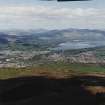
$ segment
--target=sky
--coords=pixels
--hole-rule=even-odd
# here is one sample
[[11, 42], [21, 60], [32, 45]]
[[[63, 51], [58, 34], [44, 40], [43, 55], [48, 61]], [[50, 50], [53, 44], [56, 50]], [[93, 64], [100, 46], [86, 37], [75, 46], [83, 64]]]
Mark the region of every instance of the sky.
[[65, 2], [50, 1], [32, 0], [0, 0], [0, 29], [23, 29], [27, 30], [28, 29], [57, 29], [76, 28], [80, 28], [97, 29], [105, 29], [105, 0], [99, 0], [83, 1]]

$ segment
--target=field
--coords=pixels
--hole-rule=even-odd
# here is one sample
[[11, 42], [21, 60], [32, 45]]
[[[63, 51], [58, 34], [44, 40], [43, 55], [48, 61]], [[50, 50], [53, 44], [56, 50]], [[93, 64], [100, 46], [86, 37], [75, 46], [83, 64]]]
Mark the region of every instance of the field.
[[72, 64], [61, 62], [55, 62], [57, 63], [41, 64], [33, 67], [17, 68], [1, 68], [0, 71], [0, 79], [5, 79], [18, 77], [25, 76], [34, 76], [38, 75], [49, 76], [53, 76], [57, 78], [60, 77], [67, 77], [73, 75], [88, 74], [105, 74], [105, 66], [100, 64]]

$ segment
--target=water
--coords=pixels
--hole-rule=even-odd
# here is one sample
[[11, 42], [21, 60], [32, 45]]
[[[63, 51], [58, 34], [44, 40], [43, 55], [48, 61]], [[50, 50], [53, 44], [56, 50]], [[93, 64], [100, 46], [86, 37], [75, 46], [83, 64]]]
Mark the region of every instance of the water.
[[74, 41], [70, 42], [61, 43], [55, 48], [53, 49], [58, 50], [64, 50], [73, 49], [77, 49], [90, 48], [98, 47], [105, 46], [105, 41]]

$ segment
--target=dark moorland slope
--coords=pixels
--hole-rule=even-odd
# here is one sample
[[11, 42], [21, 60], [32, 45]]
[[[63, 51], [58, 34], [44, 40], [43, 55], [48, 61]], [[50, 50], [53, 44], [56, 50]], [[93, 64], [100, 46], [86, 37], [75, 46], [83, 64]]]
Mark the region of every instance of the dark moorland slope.
[[24, 77], [14, 78], [10, 79], [0, 80], [0, 105], [105, 105], [105, 94], [100, 92], [100, 93], [93, 94], [84, 87], [88, 86], [100, 86], [104, 87], [105, 85], [105, 79], [104, 77], [90, 76], [81, 76], [69, 78], [61, 78], [57, 79], [53, 78], [49, 78], [41, 76], [35, 76], [31, 77]]

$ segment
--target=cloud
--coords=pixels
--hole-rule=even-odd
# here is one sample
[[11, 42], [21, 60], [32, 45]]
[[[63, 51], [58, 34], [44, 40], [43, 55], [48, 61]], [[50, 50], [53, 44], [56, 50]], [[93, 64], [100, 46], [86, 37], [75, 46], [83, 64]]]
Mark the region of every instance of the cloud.
[[[105, 25], [103, 21], [105, 20], [105, 9], [87, 8], [86, 9], [82, 8], [76, 8], [72, 9], [68, 7], [68, 8], [63, 7], [63, 8], [52, 7], [48, 6], [19, 6], [15, 7], [11, 6], [1, 6], [0, 9], [0, 26], [8, 26], [8, 25], [12, 27], [19, 27], [19, 24], [22, 27], [26, 28], [27, 27], [39, 27], [43, 26], [50, 27], [58, 27], [58, 28], [62, 26], [67, 27], [65, 26], [69, 27], [70, 25], [76, 27], [80, 26], [85, 27], [87, 26], [92, 27], [104, 27]], [[57, 24], [58, 23], [60, 24]]]

